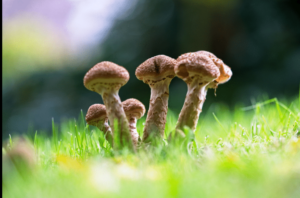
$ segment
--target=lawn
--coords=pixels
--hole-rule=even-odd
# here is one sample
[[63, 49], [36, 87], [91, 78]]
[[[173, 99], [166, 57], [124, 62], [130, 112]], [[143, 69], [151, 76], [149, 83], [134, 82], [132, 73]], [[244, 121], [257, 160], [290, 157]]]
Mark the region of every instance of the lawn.
[[[146, 150], [140, 150], [134, 154], [125, 149], [118, 152], [112, 150], [99, 129], [85, 124], [83, 112], [78, 119], [63, 121], [59, 124], [52, 120], [53, 129], [51, 137], [39, 131], [29, 133], [21, 137], [8, 137], [2, 146], [2, 177], [3, 197], [9, 198], [22, 197], [34, 198], [63, 197], [151, 197], [203, 197], [252, 198], [256, 197], [285, 198], [299, 197], [300, 191], [300, 98], [288, 101], [278, 101], [277, 99], [263, 100], [248, 108], [238, 104], [233, 110], [223, 104], [214, 104], [205, 112], [200, 117], [195, 135], [189, 135], [190, 143], [166, 143], [157, 147]], [[166, 137], [174, 129], [178, 115], [169, 110], [166, 125]], [[138, 131], [142, 134], [145, 115], [138, 123]], [[190, 134], [187, 128], [185, 134]]]

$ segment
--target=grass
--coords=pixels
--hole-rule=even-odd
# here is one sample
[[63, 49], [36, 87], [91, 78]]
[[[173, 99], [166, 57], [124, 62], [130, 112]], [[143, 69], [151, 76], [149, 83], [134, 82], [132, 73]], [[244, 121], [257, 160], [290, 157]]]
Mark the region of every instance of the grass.
[[[232, 111], [225, 104], [213, 104], [206, 113], [200, 116], [199, 123], [195, 135], [190, 135], [191, 143], [187, 144], [162, 145], [158, 148], [133, 154], [125, 149], [117, 153], [112, 150], [102, 134], [97, 128], [86, 125], [82, 111], [79, 120], [70, 120], [62, 122], [59, 126], [52, 119], [52, 136], [48, 137], [40, 132], [31, 135], [23, 136], [28, 146], [23, 146], [21, 150], [30, 153], [31, 145], [34, 149], [34, 163], [30, 164], [30, 157], [23, 153], [24, 159], [15, 157], [8, 158], [8, 154], [12, 152], [20, 140], [16, 137], [9, 137], [7, 141], [3, 142], [2, 153], [3, 162], [2, 177], [3, 197], [44, 197], [131, 197], [228, 197], [257, 197], [284, 198], [300, 197], [300, 98], [289, 102], [280, 102], [276, 99], [265, 100], [249, 107], [236, 106]], [[178, 116], [169, 111], [166, 126], [166, 137], [175, 126]], [[139, 132], [143, 131], [144, 118], [138, 121], [137, 127]], [[188, 128], [185, 133], [189, 133]]]

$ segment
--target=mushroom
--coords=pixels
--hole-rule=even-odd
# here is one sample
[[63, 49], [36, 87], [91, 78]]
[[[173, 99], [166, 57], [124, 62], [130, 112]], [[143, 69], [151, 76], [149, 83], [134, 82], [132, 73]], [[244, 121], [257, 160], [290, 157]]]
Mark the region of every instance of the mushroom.
[[149, 85], [151, 89], [151, 93], [150, 104], [144, 129], [143, 142], [150, 142], [153, 140], [162, 140], [164, 136], [165, 125], [166, 121], [166, 117], [168, 109], [169, 85], [171, 81], [175, 75], [174, 68], [176, 60], [167, 56], [163, 55], [159, 55], [148, 59], [137, 67], [135, 74], [138, 79]]
[[[121, 87], [126, 84], [129, 79], [129, 74], [127, 70], [123, 67], [108, 61], [104, 61], [97, 64], [88, 71], [84, 77], [84, 86], [88, 89], [92, 91], [96, 92], [102, 96], [104, 104], [105, 105], [109, 121], [114, 135], [118, 135], [121, 144], [115, 144], [118, 138], [114, 138], [114, 147], [123, 146], [126, 144], [133, 150], [133, 147], [130, 135], [128, 122], [119, 97], [118, 92]], [[116, 131], [114, 121], [117, 121], [117, 126], [118, 130]], [[115, 133], [118, 132], [118, 134]]]
[[140, 140], [139, 134], [138, 133], [136, 127], [137, 120], [141, 118], [145, 113], [145, 106], [139, 100], [131, 98], [132, 99], [128, 99], [122, 102], [123, 108], [124, 110], [129, 123], [129, 125], [131, 136], [133, 143], [134, 146], [137, 147]]
[[113, 145], [113, 135], [110, 127], [108, 124], [108, 118], [106, 112], [106, 108], [104, 105], [100, 104], [94, 104], [90, 106], [87, 112], [85, 119], [88, 124], [91, 125], [95, 126], [104, 133], [105, 136], [107, 141], [109, 142], [112, 147]]
[[34, 170], [36, 168], [37, 162], [37, 156], [33, 145], [28, 141], [24, 138], [22, 137], [18, 139], [17, 138], [11, 149], [6, 153], [8, 158], [15, 166], [19, 171], [26, 169], [30, 170]]
[[181, 137], [185, 137], [185, 134], [183, 132], [183, 127], [186, 126], [190, 128], [193, 132], [195, 131], [200, 112], [202, 111], [202, 107], [205, 100], [208, 88], [217, 88], [218, 84], [227, 82], [232, 75], [231, 69], [213, 54], [209, 52], [205, 51], [199, 51], [192, 53], [187, 53], [182, 55], [177, 58], [177, 63], [175, 67], [175, 72], [178, 77], [182, 79], [186, 82], [188, 87], [188, 91], [186, 95], [185, 101], [179, 116], [175, 129], [175, 135]]

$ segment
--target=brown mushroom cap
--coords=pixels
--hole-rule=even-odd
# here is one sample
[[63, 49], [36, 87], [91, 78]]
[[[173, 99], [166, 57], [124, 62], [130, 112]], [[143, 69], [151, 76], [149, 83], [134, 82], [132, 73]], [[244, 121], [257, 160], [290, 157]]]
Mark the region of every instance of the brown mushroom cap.
[[111, 62], [107, 61], [104, 61], [97, 64], [88, 71], [84, 77], [84, 86], [88, 89], [92, 91], [96, 91], [95, 86], [104, 85], [105, 86], [115, 85], [122, 86], [126, 84], [129, 79], [129, 74], [127, 70], [123, 67]]
[[175, 76], [174, 69], [175, 63], [176, 65], [176, 60], [172, 58], [165, 55], [158, 55], [148, 59], [140, 65], [137, 68], [135, 73], [136, 77], [140, 80], [143, 80], [146, 84], [148, 80], [160, 80], [167, 77], [172, 78]]
[[217, 84], [224, 83], [228, 81], [231, 77], [232, 76], [232, 72], [230, 68], [225, 64], [224, 63], [221, 59], [217, 58], [213, 53], [206, 51], [202, 50], [197, 52], [187, 53], [183, 54], [177, 58], [177, 61], [180, 61], [187, 58], [194, 57], [199, 55], [203, 55], [207, 56], [212, 59], [212, 60], [217, 67], [218, 67], [220, 72], [220, 76], [215, 80]]
[[137, 118], [138, 119], [142, 117], [145, 113], [145, 106], [139, 100], [131, 98], [132, 99], [128, 99], [122, 102], [122, 105], [126, 115], [127, 116], [131, 115]]
[[203, 81], [209, 82], [219, 77], [220, 76], [220, 72], [218, 68], [214, 63], [208, 56], [199, 54], [191, 53], [187, 54], [185, 54], [185, 58], [180, 59], [177, 63], [175, 67], [175, 72], [177, 76], [187, 82], [191, 80], [194, 76], [198, 76], [202, 78]]
[[[23, 138], [21, 138], [16, 140], [12, 148], [7, 152], [7, 156], [10, 158], [15, 165], [16, 167], [21, 165], [23, 166], [25, 165], [26, 167], [33, 168], [36, 164], [36, 156], [34, 148], [32, 144], [31, 144]], [[20, 160], [25, 163], [24, 164], [20, 164], [20, 163], [19, 159]]]
[[105, 105], [99, 104], [94, 104], [89, 107], [89, 108], [85, 118], [86, 122], [90, 125], [93, 125], [98, 122], [103, 120], [103, 121], [107, 118], [106, 109]]

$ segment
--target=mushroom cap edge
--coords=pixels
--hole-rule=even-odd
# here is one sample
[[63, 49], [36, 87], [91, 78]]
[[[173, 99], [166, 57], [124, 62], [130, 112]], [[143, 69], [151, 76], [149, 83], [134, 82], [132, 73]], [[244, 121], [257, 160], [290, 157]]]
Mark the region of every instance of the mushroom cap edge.
[[105, 120], [107, 118], [106, 109], [105, 105], [101, 104], [95, 104], [91, 105], [88, 109], [87, 113], [85, 117], [86, 122], [89, 124], [93, 122], [98, 121]]

